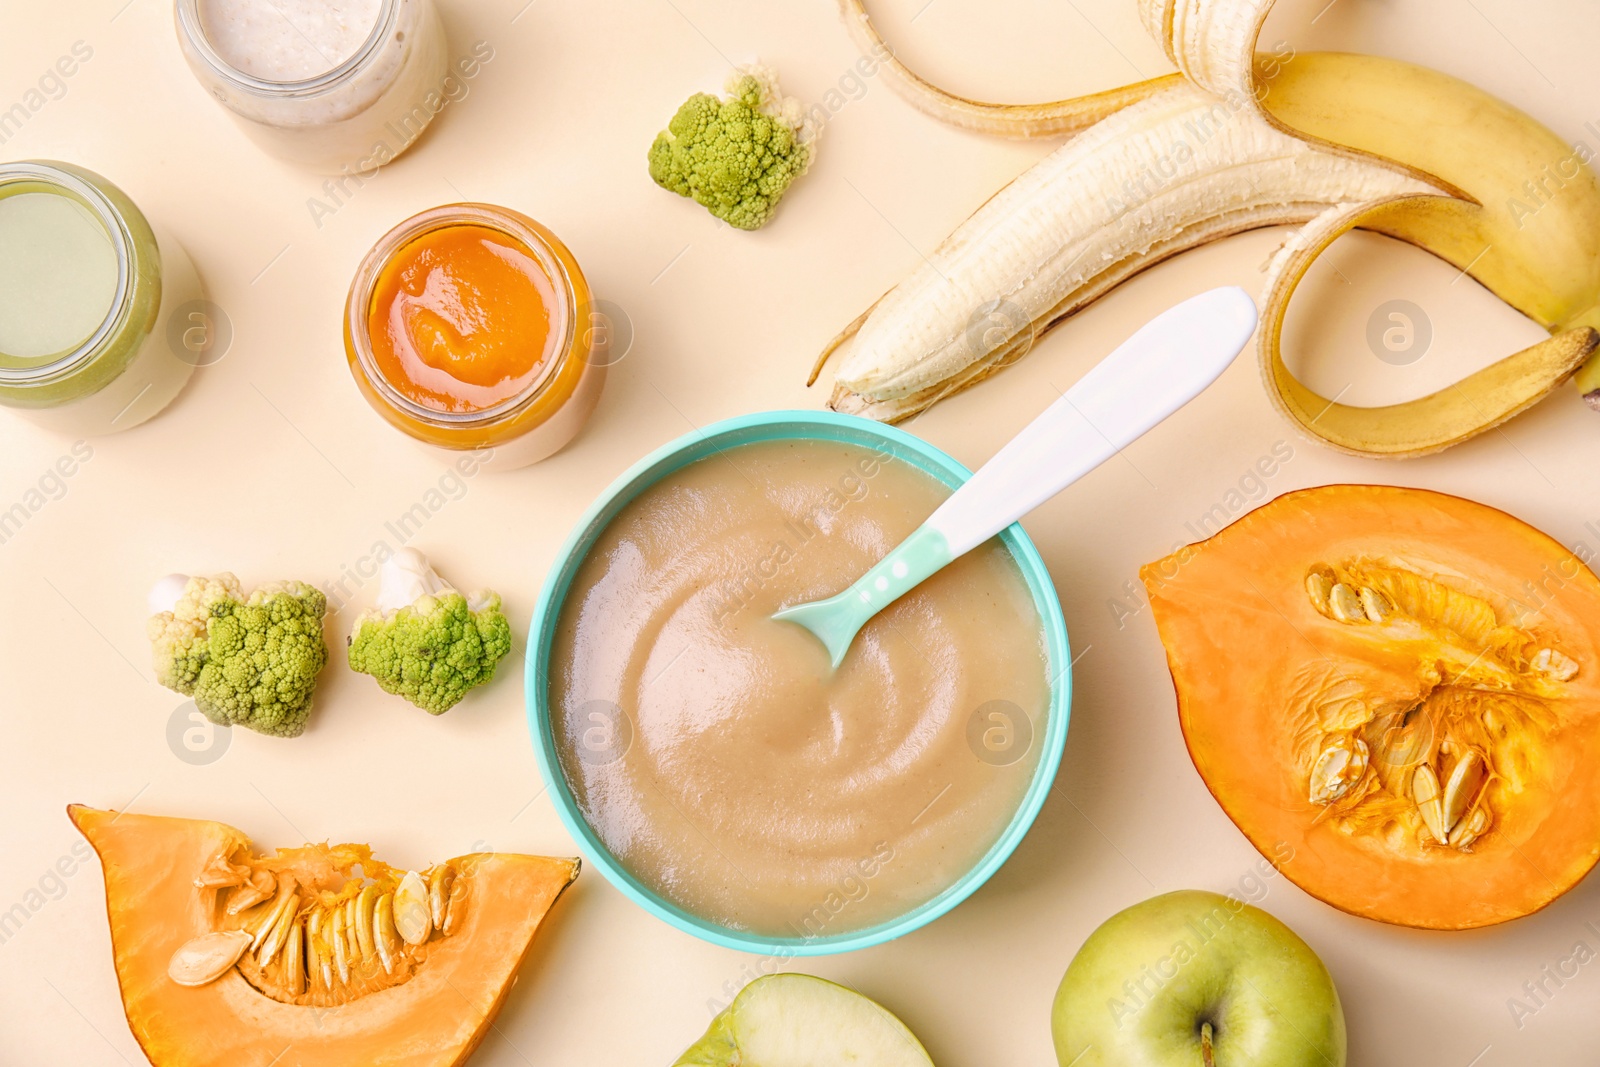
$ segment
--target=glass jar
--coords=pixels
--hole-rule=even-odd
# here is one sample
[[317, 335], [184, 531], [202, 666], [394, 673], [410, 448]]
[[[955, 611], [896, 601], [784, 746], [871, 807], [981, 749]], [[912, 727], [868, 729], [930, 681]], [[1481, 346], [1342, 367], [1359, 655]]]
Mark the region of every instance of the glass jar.
[[186, 348], [187, 315], [206, 314], [200, 280], [182, 247], [154, 227], [123, 192], [100, 175], [68, 164], [48, 160], [0, 164], [0, 403], [49, 428], [74, 435], [97, 435], [125, 430], [146, 421], [167, 406], [211, 353], [206, 344]]
[[[327, 173], [376, 171], [411, 146], [439, 109], [448, 63], [446, 35], [432, 0], [369, 0], [376, 8], [371, 31], [349, 56], [339, 59], [348, 29], [331, 24], [319, 9], [325, 1], [303, 5], [313, 21], [309, 30], [290, 23], [288, 11], [271, 20], [251, 18], [266, 0], [176, 0], [176, 25], [181, 48], [198, 81], [239, 120], [242, 127], [265, 151], [301, 166]], [[320, 54], [336, 66], [310, 74]], [[230, 20], [226, 37], [216, 20]]]
[[[464, 202], [431, 209], [406, 220], [383, 236], [357, 268], [345, 307], [345, 343], [349, 367], [364, 398], [385, 420], [418, 442], [452, 460], [473, 451], [487, 469], [515, 469], [549, 457], [574, 438], [595, 408], [605, 377], [609, 343], [608, 331], [596, 327], [591, 291], [573, 254], [550, 230], [518, 212], [486, 204]], [[395, 270], [417, 245], [455, 228], [492, 232], [536, 266], [548, 283], [548, 303], [543, 356], [515, 393], [481, 407], [457, 404], [455, 411], [419, 398], [415, 382], [400, 379], [378, 354], [374, 333], [382, 344], [393, 326], [379, 303], [380, 287], [393, 289]], [[492, 332], [494, 316], [476, 316], [474, 328]], [[438, 264], [437, 254], [429, 253], [428, 263]]]

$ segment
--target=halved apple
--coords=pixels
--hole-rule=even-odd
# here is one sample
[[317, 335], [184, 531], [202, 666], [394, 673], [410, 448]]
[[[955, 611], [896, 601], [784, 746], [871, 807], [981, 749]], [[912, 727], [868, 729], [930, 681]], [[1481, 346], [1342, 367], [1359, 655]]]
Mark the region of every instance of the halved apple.
[[841, 1067], [852, 1064], [864, 1067], [932, 1067], [932, 1061], [916, 1037], [897, 1017], [870, 999], [840, 985], [807, 975], [787, 973], [760, 977], [745, 987], [728, 1007], [715, 1018], [706, 1034], [676, 1061], [675, 1067]]

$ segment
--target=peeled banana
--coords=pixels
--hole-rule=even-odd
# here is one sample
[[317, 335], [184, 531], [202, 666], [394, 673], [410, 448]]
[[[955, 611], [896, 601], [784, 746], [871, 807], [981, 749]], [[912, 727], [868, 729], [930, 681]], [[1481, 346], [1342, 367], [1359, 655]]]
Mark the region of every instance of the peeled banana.
[[[902, 93], [926, 112], [966, 128], [1023, 136], [1069, 133], [1072, 139], [1003, 189], [957, 230], [918, 269], [835, 338], [811, 376], [846, 339], [855, 341], [837, 368], [831, 407], [889, 421], [904, 419], [1021, 358], [1039, 334], [1135, 273], [1169, 256], [1228, 234], [1267, 225], [1303, 224], [1270, 266], [1257, 349], [1272, 401], [1300, 430], [1348, 453], [1388, 457], [1418, 456], [1453, 445], [1525, 409], [1576, 372], [1590, 402], [1600, 407], [1600, 333], [1600, 187], [1582, 150], [1566, 145], [1534, 120], [1462, 81], [1390, 59], [1342, 54], [1256, 55], [1256, 38], [1273, 0], [1140, 0], [1141, 15], [1181, 72], [1106, 93], [1045, 105], [991, 105], [954, 97], [924, 82], [891, 56], [885, 67]], [[1383, 408], [1354, 408], [1322, 398], [1288, 373], [1279, 346], [1288, 301], [1313, 260], [1337, 235], [1357, 226], [1413, 242], [1454, 264], [1554, 335], [1428, 397]], [[859, 0], [839, 0], [860, 46], [885, 49]]]

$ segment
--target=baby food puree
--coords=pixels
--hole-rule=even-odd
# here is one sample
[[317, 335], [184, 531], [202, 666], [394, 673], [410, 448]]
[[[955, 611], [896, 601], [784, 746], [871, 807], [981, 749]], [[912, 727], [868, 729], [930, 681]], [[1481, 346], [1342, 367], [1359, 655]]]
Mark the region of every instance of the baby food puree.
[[1051, 689], [1042, 624], [1022, 574], [1005, 548], [994, 540], [950, 565], [868, 622], [837, 672], [815, 636], [769, 616], [781, 607], [836, 594], [913, 531], [950, 492], [935, 479], [888, 454], [833, 441], [746, 444], [688, 466], [643, 491], [603, 531], [572, 583], [552, 646], [551, 705], [563, 771], [585, 817], [618, 860], [656, 892], [705, 919], [766, 936], [809, 937], [861, 929], [902, 915], [958, 881], [997, 840], [1022, 802], [1039, 755], [1025, 740], [1008, 753], [977, 742], [996, 706], [1028, 718], [1017, 736], [1042, 737]]
[[412, 401], [437, 411], [482, 411], [519, 395], [557, 356], [551, 321], [558, 303], [555, 287], [526, 246], [500, 230], [480, 225], [459, 225], [432, 230], [402, 248], [379, 277], [372, 304], [369, 331], [380, 370]]
[[369, 175], [408, 149], [443, 107], [448, 63], [446, 33], [431, 0], [174, 0], [179, 46], [198, 81], [212, 97], [241, 121], [243, 130], [268, 151], [288, 161], [328, 173]]
[[358, 266], [346, 304], [345, 333], [347, 359], [359, 388], [377, 412], [402, 432], [454, 462], [467, 450], [496, 469], [512, 469], [546, 458], [571, 442], [595, 407], [607, 372], [608, 336], [594, 325], [594, 302], [578, 262], [555, 234], [523, 214], [490, 204], [443, 205], [410, 217], [383, 236]]
[[107, 434], [136, 426], [154, 416], [176, 397], [198, 366], [214, 361], [214, 339], [199, 279], [182, 247], [159, 230], [120, 189], [98, 174], [66, 163], [35, 160], [0, 164], [0, 404], [60, 433], [79, 435]]
[[331, 70], [353, 56], [373, 33], [382, 5], [381, 0], [199, 0], [200, 20], [207, 38], [218, 54], [237, 69], [263, 80], [288, 82], [310, 78]]
[[71, 351], [95, 333], [112, 309], [118, 285], [118, 258], [110, 237], [85, 207], [65, 196], [49, 192], [26, 192], [0, 197], [0, 360], [33, 361]]

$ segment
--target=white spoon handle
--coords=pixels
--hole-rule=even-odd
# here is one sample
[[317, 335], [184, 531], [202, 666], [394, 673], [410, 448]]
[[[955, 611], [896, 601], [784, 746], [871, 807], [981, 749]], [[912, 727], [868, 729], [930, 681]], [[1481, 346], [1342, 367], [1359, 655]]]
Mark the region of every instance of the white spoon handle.
[[1257, 312], [1252, 299], [1239, 287], [1222, 287], [1192, 297], [1157, 316], [1109, 354], [987, 462], [931, 515], [924, 525], [943, 533], [953, 559], [981, 544], [1095, 468], [1195, 397], [1220, 376], [1248, 341], [1256, 326]]

